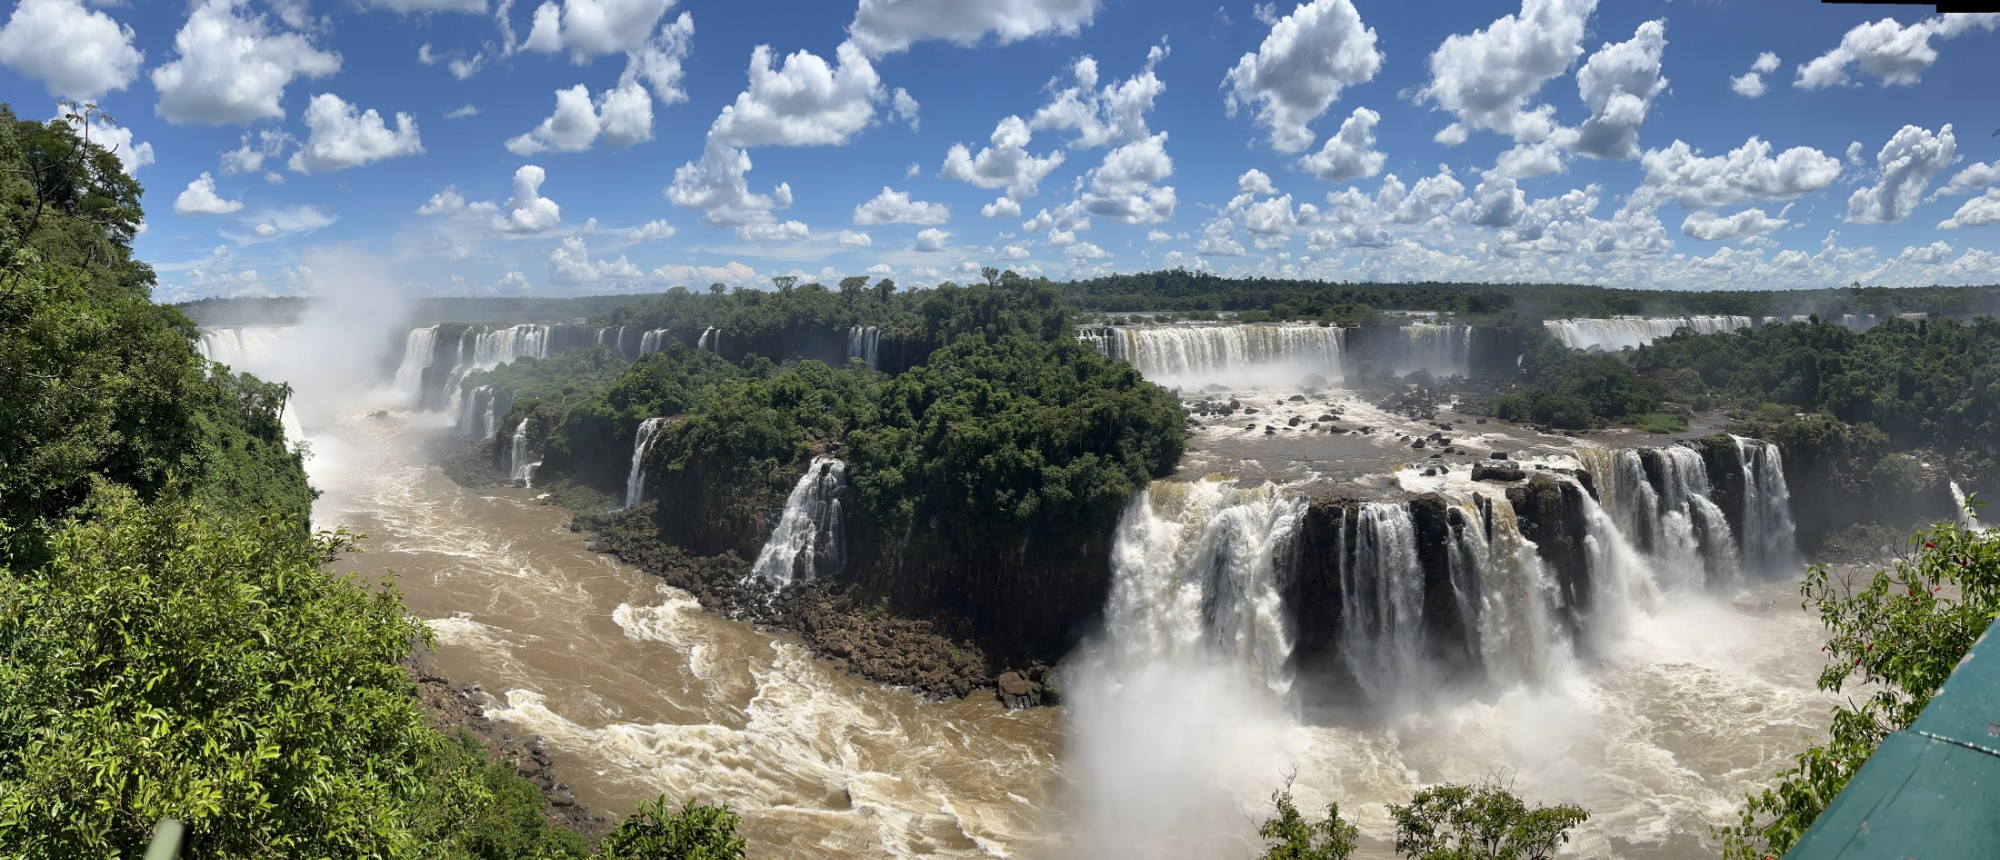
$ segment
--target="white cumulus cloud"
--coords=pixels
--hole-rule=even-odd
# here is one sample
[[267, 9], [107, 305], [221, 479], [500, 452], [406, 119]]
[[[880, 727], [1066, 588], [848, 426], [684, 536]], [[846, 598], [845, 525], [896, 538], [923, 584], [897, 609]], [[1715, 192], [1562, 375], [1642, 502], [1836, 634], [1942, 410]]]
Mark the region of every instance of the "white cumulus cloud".
[[1488, 130], [1514, 137], [1519, 142], [1537, 142], [1553, 133], [1552, 108], [1542, 105], [1530, 108], [1529, 101], [1546, 82], [1564, 73], [1581, 54], [1586, 21], [1595, 9], [1597, 0], [1523, 0], [1519, 13], [1504, 16], [1482, 30], [1449, 36], [1429, 57], [1430, 78], [1416, 96], [1454, 114], [1458, 120], [1437, 135], [1438, 141], [1449, 145], [1462, 142], [1469, 130]]
[[926, 228], [918, 233], [913, 248], [920, 252], [934, 252], [944, 250], [951, 234], [945, 231], [934, 228]]
[[1657, 198], [1673, 199], [1687, 209], [1709, 209], [1759, 201], [1791, 199], [1826, 188], [1838, 179], [1842, 169], [1840, 160], [1811, 147], [1793, 147], [1773, 157], [1771, 144], [1755, 136], [1724, 156], [1705, 157], [1678, 139], [1664, 149], [1647, 151], [1640, 159], [1646, 175], [1640, 192]]
[[951, 215], [946, 204], [912, 200], [907, 192], [895, 191], [885, 186], [877, 196], [855, 207], [853, 213], [853, 222], [860, 225], [903, 224], [938, 225], [946, 223]]
[[1968, 194], [2000, 182], [2000, 159], [1990, 162], [1971, 164], [1960, 171], [1935, 193], [1931, 198]]
[[1931, 180], [1956, 160], [1956, 141], [1951, 124], [1945, 124], [1937, 133], [1912, 125], [1906, 125], [1892, 136], [1876, 155], [1880, 175], [1878, 184], [1857, 190], [1850, 196], [1847, 220], [1855, 223], [1882, 224], [1899, 222], [1909, 215], [1922, 200]]
[[1963, 204], [1952, 217], [1943, 221], [1938, 225], [1940, 229], [1952, 229], [2000, 223], [2000, 189], [1990, 189], [1982, 196], [1970, 199]]
[[1689, 237], [1705, 241], [1715, 241], [1743, 239], [1765, 236], [1788, 225], [1790, 220], [1782, 217], [1773, 218], [1760, 209], [1749, 208], [1727, 216], [1720, 216], [1705, 210], [1693, 212], [1683, 221], [1681, 232]]
[[1750, 71], [1731, 78], [1731, 87], [1734, 92], [1747, 98], [1759, 98], [1768, 90], [1762, 75], [1775, 71], [1781, 62], [1775, 52], [1761, 52], [1753, 63]]
[[89, 101], [129, 86], [138, 74], [144, 54], [133, 46], [135, 32], [101, 11], [86, 10], [79, 0], [22, 0], [0, 31], [0, 62], [24, 75], [41, 81], [51, 95]]
[[587, 150], [601, 138], [610, 148], [621, 149], [652, 138], [652, 97], [634, 80], [628, 80], [615, 88], [604, 91], [593, 101], [587, 86], [580, 84], [556, 92], [555, 111], [533, 130], [506, 141], [505, 146], [510, 152], [524, 156], [547, 152], [579, 152]]
[[1662, 76], [1662, 58], [1666, 43], [1664, 20], [1642, 22], [1629, 41], [1606, 44], [1587, 60], [1576, 76], [1580, 95], [1592, 114], [1576, 131], [1576, 139], [1568, 145], [1573, 151], [1591, 158], [1622, 160], [1638, 156], [1638, 131], [1646, 120], [1653, 101], [1669, 82]]
[[150, 79], [160, 94], [155, 113], [175, 124], [247, 123], [259, 119], [282, 119], [285, 115], [280, 101], [286, 87], [297, 77], [320, 78], [340, 70], [340, 55], [316, 49], [303, 34], [272, 31], [263, 15], [240, 13], [241, 0], [202, 0], [173, 39], [177, 58], [151, 71]]
[[1316, 136], [1306, 125], [1324, 113], [1345, 88], [1372, 80], [1381, 67], [1384, 54], [1376, 48], [1376, 32], [1365, 25], [1351, 0], [1310, 0], [1274, 22], [1269, 33], [1256, 52], [1244, 54], [1225, 77], [1227, 108], [1232, 117], [1240, 105], [1253, 109], [1257, 122], [1269, 130], [1269, 144], [1279, 152], [1294, 153], [1309, 148]]
[[357, 111], [357, 107], [330, 93], [313, 96], [304, 115], [304, 121], [310, 131], [309, 138], [287, 162], [291, 170], [307, 173], [322, 173], [364, 165], [376, 161], [424, 152], [416, 124], [408, 113], [395, 114], [395, 128], [391, 130], [376, 110]]
[[748, 72], [749, 86], [716, 119], [709, 134], [729, 146], [793, 145], [841, 145], [873, 120], [876, 103], [885, 98], [878, 75], [867, 57], [852, 42], [843, 42], [836, 50], [837, 65], [803, 49], [785, 58], [781, 66], [775, 66], [770, 46], [760, 45], [753, 50]]
[[875, 57], [904, 50], [918, 41], [947, 40], [968, 48], [990, 35], [1001, 45], [1049, 33], [1073, 35], [1092, 22], [1101, 0], [982, 0], [976, 3], [959, 0], [861, 0], [855, 17], [847, 30], [854, 41]]
[[1374, 129], [1380, 120], [1380, 113], [1361, 106], [1355, 109], [1343, 123], [1336, 134], [1328, 138], [1320, 151], [1306, 156], [1300, 162], [1301, 167], [1323, 180], [1338, 182], [1373, 176], [1381, 172], [1386, 162], [1386, 154], [1374, 150], [1375, 142]]
[[[989, 146], [974, 155], [965, 144], [954, 144], [948, 152], [941, 173], [946, 178], [965, 182], [981, 188], [1005, 188], [1009, 196], [1017, 199], [1034, 196], [1042, 179], [1065, 161], [1061, 149], [1037, 158], [1026, 149], [1033, 135], [1025, 121], [1016, 116], [1007, 116], [999, 122], [989, 139]], [[1016, 203], [1014, 214], [1020, 209]]]
[[719, 144], [711, 135], [701, 161], [685, 163], [676, 170], [673, 182], [663, 192], [672, 205], [700, 210], [706, 223], [715, 226], [742, 226], [773, 221], [772, 210], [789, 208], [794, 200], [789, 185], [781, 182], [770, 194], [753, 193], [749, 189], [746, 176], [753, 164], [744, 150]]
[[539, 189], [546, 179], [544, 168], [530, 164], [517, 169], [513, 182], [513, 195], [492, 218], [493, 228], [502, 232], [520, 234], [540, 233], [552, 229], [560, 223], [560, 208], [556, 202], [540, 195]]
[[208, 172], [203, 172], [178, 195], [174, 204], [174, 211], [178, 214], [187, 216], [228, 214], [241, 210], [244, 205], [240, 200], [226, 200], [219, 195], [212, 175]]
[[1810, 90], [1851, 83], [1851, 69], [1876, 79], [1884, 86], [1916, 84], [1937, 59], [1937, 51], [1931, 44], [1932, 39], [1949, 39], [1975, 28], [1991, 31], [2000, 25], [2000, 13], [1936, 15], [1905, 26], [1890, 18], [1858, 25], [1847, 32], [1837, 47], [1798, 67], [1794, 87]]

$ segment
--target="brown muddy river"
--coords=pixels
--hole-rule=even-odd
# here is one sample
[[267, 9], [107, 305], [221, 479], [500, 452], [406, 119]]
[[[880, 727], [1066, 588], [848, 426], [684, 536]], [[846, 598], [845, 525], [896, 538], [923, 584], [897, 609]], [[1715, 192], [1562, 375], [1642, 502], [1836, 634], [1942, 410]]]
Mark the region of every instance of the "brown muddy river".
[[341, 564], [371, 576], [396, 575], [412, 611], [435, 629], [440, 667], [455, 681], [477, 683], [494, 698], [492, 716], [546, 738], [561, 775], [588, 807], [617, 816], [656, 794], [726, 803], [742, 814], [752, 857], [1250, 857], [1267, 795], [1293, 770], [1302, 808], [1336, 800], [1363, 828], [1366, 856], [1387, 857], [1388, 805], [1429, 784], [1505, 775], [1529, 800], [1581, 803], [1593, 812], [1571, 855], [1667, 858], [1713, 856], [1709, 826], [1732, 821], [1743, 793], [1771, 776], [1824, 724], [1828, 700], [1811, 690], [1821, 634], [1789, 582], [1763, 583], [1728, 597], [1659, 596], [1595, 659], [1532, 687], [1411, 705], [1389, 715], [1301, 714], [1202, 666], [1117, 667], [1072, 676], [1076, 706], [1007, 713], [988, 697], [938, 704], [844, 675], [814, 658], [794, 639], [701, 612], [692, 599], [587, 548], [564, 510], [537, 503], [531, 490], [466, 490], [423, 463], [421, 441], [434, 419], [395, 413], [384, 420], [346, 414], [309, 427], [320, 524], [364, 532], [366, 552]]

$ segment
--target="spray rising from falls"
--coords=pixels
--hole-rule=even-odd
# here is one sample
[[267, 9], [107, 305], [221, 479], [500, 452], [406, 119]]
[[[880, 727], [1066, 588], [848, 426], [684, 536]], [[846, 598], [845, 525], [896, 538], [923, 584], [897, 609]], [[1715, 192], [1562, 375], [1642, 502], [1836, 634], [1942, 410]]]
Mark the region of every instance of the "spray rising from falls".
[[1546, 320], [1543, 326], [1558, 340], [1571, 349], [1615, 351], [1647, 345], [1684, 327], [1698, 334], [1715, 334], [1750, 328], [1756, 323], [1750, 316], [1708, 316], [1652, 317], [1623, 316], [1610, 318]]
[[840, 497], [846, 490], [845, 463], [838, 458], [815, 457], [790, 494], [778, 524], [753, 565], [751, 577], [763, 579], [779, 587], [839, 573], [845, 565], [845, 538]]
[[1106, 618], [1111, 642], [1125, 661], [1162, 661], [1212, 655], [1245, 668], [1266, 688], [1282, 696], [1289, 688], [1292, 636], [1282, 609], [1282, 586], [1295, 564], [1298, 532], [1306, 507], [1303, 499], [1284, 494], [1272, 485], [1246, 491], [1219, 481], [1185, 482], [1156, 482], [1129, 506], [1118, 527], [1112, 556], [1113, 586]]
[[637, 507], [644, 499], [645, 479], [644, 458], [667, 419], [659, 416], [642, 421], [636, 432], [631, 464], [626, 485], [625, 508]]

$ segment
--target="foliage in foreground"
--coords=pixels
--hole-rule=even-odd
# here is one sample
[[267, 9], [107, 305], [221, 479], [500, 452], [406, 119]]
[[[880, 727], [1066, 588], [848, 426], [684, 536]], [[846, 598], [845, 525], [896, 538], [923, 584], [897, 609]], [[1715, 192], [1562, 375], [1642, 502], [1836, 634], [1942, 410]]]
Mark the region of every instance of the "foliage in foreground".
[[1806, 608], [1817, 611], [1830, 635], [1825, 648], [1829, 662], [1817, 682], [1820, 689], [1837, 693], [1851, 683], [1874, 690], [1867, 698], [1835, 708], [1827, 739], [1795, 757], [1796, 766], [1778, 776], [1778, 785], [1749, 797], [1738, 825], [1723, 830], [1725, 857], [1747, 859], [1781, 855], [1791, 848], [1888, 735], [1911, 725], [1973, 644], [2000, 613], [2000, 537], [1942, 523], [1915, 536], [1911, 555], [1876, 575], [1858, 590], [1832, 577], [1823, 566], [1813, 568], [1803, 587]]
[[542, 801], [497, 778], [485, 756], [429, 727], [400, 664], [427, 634], [393, 593], [328, 574], [320, 567], [350, 544], [340, 532], [308, 538], [289, 518], [222, 520], [184, 502], [143, 504], [127, 489], [101, 484], [87, 507], [49, 538], [49, 562], [0, 580], [0, 857], [137, 856], [157, 819], [172, 816], [188, 825], [187, 857], [510, 857], [568, 853], [582, 842], [542, 823]]
[[[1548, 860], [1569, 838], [1569, 831], [1589, 818], [1586, 811], [1573, 805], [1530, 806], [1495, 780], [1472, 786], [1443, 784], [1420, 791], [1408, 805], [1391, 804], [1389, 810], [1396, 825], [1394, 845], [1398, 855], [1416, 860]], [[1358, 829], [1341, 818], [1337, 804], [1328, 804], [1326, 818], [1308, 822], [1296, 807], [1288, 788], [1273, 793], [1274, 816], [1261, 824], [1258, 835], [1268, 841], [1260, 860], [1346, 860], [1357, 847]]]
[[741, 819], [726, 807], [699, 806], [692, 800], [686, 801], [679, 810], [670, 810], [663, 796], [643, 803], [600, 844], [599, 855], [604, 860], [743, 860], [746, 848], [744, 840], [736, 833]]

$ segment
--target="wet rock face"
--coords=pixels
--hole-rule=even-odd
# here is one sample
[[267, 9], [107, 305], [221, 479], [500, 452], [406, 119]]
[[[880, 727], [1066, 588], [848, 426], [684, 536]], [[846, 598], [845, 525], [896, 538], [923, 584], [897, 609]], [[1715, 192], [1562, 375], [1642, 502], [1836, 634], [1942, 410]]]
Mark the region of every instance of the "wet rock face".
[[1472, 471], [1472, 478], [1477, 481], [1506, 482], [1516, 482], [1526, 479], [1526, 472], [1515, 464], [1506, 462], [1494, 464], [1481, 462], [1473, 464]]

